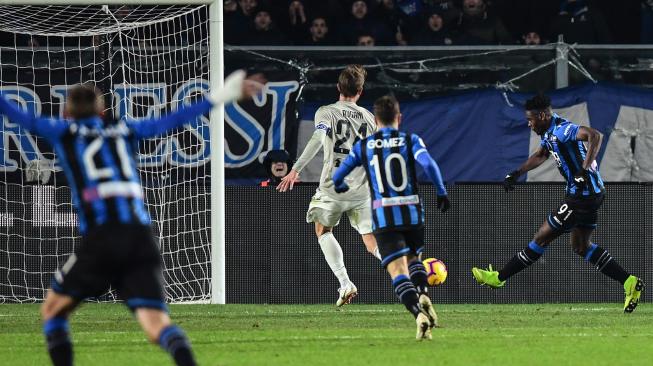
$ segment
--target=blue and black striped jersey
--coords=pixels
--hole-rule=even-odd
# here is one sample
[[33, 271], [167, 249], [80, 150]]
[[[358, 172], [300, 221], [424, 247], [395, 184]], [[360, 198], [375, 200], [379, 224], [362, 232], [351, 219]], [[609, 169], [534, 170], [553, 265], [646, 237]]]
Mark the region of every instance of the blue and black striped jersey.
[[[418, 193], [418, 183], [416, 171], [416, 160], [427, 169], [432, 167], [434, 180], [438, 195], [446, 195], [439, 169], [428, 153], [421, 139], [416, 134], [407, 134], [392, 128], [386, 127], [356, 143], [348, 156], [334, 175], [334, 182], [336, 186], [341, 186], [345, 176], [357, 166], [364, 166], [372, 199], [373, 227], [376, 232], [397, 227], [414, 226], [424, 225], [424, 214]], [[424, 160], [420, 159], [420, 155], [424, 155]]]
[[591, 166], [588, 170], [589, 182], [587, 188], [581, 189], [574, 183], [574, 175], [581, 169], [587, 153], [587, 149], [582, 141], [577, 140], [577, 136], [580, 126], [573, 123], [555, 114], [553, 114], [550, 128], [545, 132], [541, 139], [541, 146], [549, 151], [550, 155], [554, 158], [561, 174], [567, 182], [566, 191], [568, 196], [588, 196], [594, 194], [599, 194], [605, 191], [603, 182], [600, 175], [596, 162], [593, 162]]
[[0, 112], [6, 115], [10, 120], [37, 135], [44, 137], [53, 148], [66, 176], [72, 191], [72, 200], [77, 212], [80, 232], [85, 233], [92, 228], [109, 223], [135, 224], [150, 224], [150, 217], [144, 205], [143, 194], [135, 159], [139, 140], [158, 136], [195, 118], [210, 111], [212, 104], [206, 100], [180, 109], [163, 117], [144, 120], [123, 120], [108, 126], [98, 117], [79, 120], [64, 120], [35, 117], [20, 110], [12, 103], [0, 95]]

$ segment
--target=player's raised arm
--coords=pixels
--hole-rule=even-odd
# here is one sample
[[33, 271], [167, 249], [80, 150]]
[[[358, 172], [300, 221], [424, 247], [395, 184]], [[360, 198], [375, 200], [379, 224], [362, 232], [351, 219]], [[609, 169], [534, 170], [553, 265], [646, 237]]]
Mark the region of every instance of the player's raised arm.
[[53, 139], [61, 135], [66, 129], [68, 125], [66, 122], [57, 119], [43, 118], [36, 117], [19, 109], [16, 104], [9, 101], [3, 96], [0, 96], [0, 112], [8, 117], [10, 121], [19, 125], [31, 132], [46, 138], [49, 139]]
[[293, 189], [295, 183], [299, 181], [299, 175], [300, 173], [323, 147], [323, 143], [330, 128], [330, 124], [326, 119], [325, 115], [320, 108], [315, 115], [315, 130], [305, 147], [302, 153], [293, 166], [293, 168], [281, 181], [276, 189], [281, 192]]
[[345, 160], [341, 164], [338, 169], [334, 172], [333, 176], [334, 186], [334, 190], [338, 193], [342, 193], [346, 192], [349, 188], [344, 181], [345, 177], [355, 168], [361, 165], [360, 153], [361, 149], [360, 147], [361, 141], [358, 141], [353, 147]]
[[514, 185], [519, 177], [529, 171], [534, 169], [538, 167], [546, 161], [549, 157], [549, 153], [547, 149], [540, 145], [540, 148], [525, 161], [518, 169], [507, 174], [504, 180], [504, 187], [506, 192], [514, 190]]
[[414, 134], [411, 136], [413, 149], [413, 155], [416, 161], [420, 164], [431, 180], [436, 188], [437, 196], [437, 208], [441, 210], [441, 212], [445, 212], [450, 208], [450, 204], [439, 167], [426, 148], [421, 138]]
[[260, 91], [262, 85], [258, 82], [253, 80], [245, 80], [246, 73], [242, 70], [237, 70], [226, 78], [223, 89], [211, 92], [208, 96], [201, 101], [189, 105], [183, 106], [176, 111], [167, 114], [161, 117], [137, 121], [135, 120], [128, 120], [127, 122], [138, 138], [148, 138], [161, 135], [209, 112], [212, 108], [224, 103], [243, 98], [248, 98]]

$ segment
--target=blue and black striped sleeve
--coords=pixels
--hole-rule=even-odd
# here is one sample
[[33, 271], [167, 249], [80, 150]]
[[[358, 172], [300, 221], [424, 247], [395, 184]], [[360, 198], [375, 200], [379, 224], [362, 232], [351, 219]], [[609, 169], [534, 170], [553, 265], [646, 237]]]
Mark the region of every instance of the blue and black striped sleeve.
[[181, 126], [192, 121], [196, 118], [201, 116], [209, 112], [213, 106], [208, 100], [204, 100], [188, 105], [183, 106], [177, 110], [160, 117], [141, 120], [126, 120], [126, 122], [132, 130], [137, 138], [149, 138], [159, 136], [164, 134], [171, 130]]
[[361, 165], [361, 141], [358, 141], [353, 147], [345, 160], [341, 164], [338, 169], [334, 172], [333, 177], [334, 185], [337, 187], [342, 187], [346, 185], [344, 178], [355, 168]]
[[17, 124], [31, 132], [52, 141], [58, 138], [65, 132], [68, 127], [67, 123], [60, 120], [48, 118], [41, 118], [25, 112], [18, 108], [15, 103], [9, 101], [4, 97], [0, 95], [0, 112], [8, 117], [10, 121]]
[[447, 193], [441, 174], [439, 167], [426, 148], [421, 138], [414, 134], [411, 135], [412, 143], [412, 152], [415, 159], [422, 167], [433, 183], [439, 196], [445, 196]]

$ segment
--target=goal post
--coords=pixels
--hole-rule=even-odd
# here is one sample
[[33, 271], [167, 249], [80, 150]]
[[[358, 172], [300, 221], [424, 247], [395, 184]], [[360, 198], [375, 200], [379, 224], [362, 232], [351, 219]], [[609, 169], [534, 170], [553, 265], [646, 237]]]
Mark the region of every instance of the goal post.
[[[36, 114], [61, 113], [67, 87], [82, 82], [109, 83], [107, 98], [115, 102], [111, 110], [117, 116], [144, 117], [164, 113], [197, 98], [198, 93], [222, 87], [224, 78], [223, 5], [222, 0], [85, 0], [11, 0], [0, 3], [0, 32], [13, 34], [13, 45], [0, 45], [0, 92]], [[146, 141], [139, 148], [139, 170], [144, 187], [147, 207], [160, 236], [167, 299], [171, 302], [203, 302], [221, 304], [226, 302], [225, 273], [225, 240], [224, 107], [220, 106], [209, 113], [208, 120], [189, 121], [189, 126], [160, 139]], [[0, 118], [2, 137], [0, 144], [0, 175], [5, 178], [0, 184], [0, 302], [41, 301], [49, 284], [46, 279], [63, 264], [79, 241], [70, 198], [52, 152], [42, 152], [42, 141]], [[119, 48], [107, 56], [98, 50], [104, 48]], [[25, 44], [19, 42], [25, 37], [43, 40]], [[106, 56], [110, 65], [106, 71], [102, 65]], [[104, 300], [116, 299], [111, 292]], [[40, 174], [49, 168], [51, 174]]]

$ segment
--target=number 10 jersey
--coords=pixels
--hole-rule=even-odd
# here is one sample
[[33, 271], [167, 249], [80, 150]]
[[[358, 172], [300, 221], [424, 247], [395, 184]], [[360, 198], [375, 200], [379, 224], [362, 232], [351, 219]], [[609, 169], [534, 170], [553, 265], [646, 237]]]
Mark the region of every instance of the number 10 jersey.
[[324, 132], [323, 143], [324, 158], [322, 171], [318, 190], [333, 198], [341, 200], [369, 200], [369, 190], [364, 169], [360, 167], [355, 169], [345, 180], [350, 189], [346, 192], [341, 194], [335, 193], [332, 178], [333, 173], [347, 156], [356, 142], [367, 137], [377, 130], [373, 114], [366, 109], [357, 105], [353, 102], [339, 101], [335, 103], [320, 107], [315, 114], [315, 128]]

